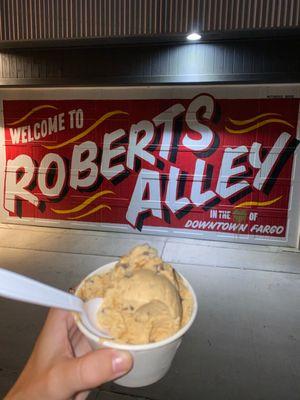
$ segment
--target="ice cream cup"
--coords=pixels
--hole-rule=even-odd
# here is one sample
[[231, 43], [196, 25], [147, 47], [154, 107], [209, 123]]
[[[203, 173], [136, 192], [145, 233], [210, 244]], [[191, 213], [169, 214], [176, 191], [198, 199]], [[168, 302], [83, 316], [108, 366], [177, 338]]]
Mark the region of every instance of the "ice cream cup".
[[[193, 302], [193, 309], [191, 317], [187, 324], [174, 334], [168, 338], [158, 342], [147, 344], [138, 345], [117, 343], [113, 341], [105, 340], [101, 339], [89, 331], [82, 323], [78, 315], [74, 316], [79, 329], [88, 339], [93, 349], [110, 348], [130, 351], [132, 355], [134, 363], [130, 372], [115, 381], [117, 384], [128, 387], [140, 387], [149, 385], [159, 380], [166, 374], [170, 367], [177, 350], [181, 343], [183, 335], [188, 331], [195, 319], [197, 312], [197, 300], [194, 291], [188, 281], [180, 274], [186, 286], [192, 294]], [[75, 294], [79, 291], [85, 280], [93, 275], [106, 273], [115, 266], [116, 262], [112, 262], [97, 269], [84, 278], [84, 279], [78, 287]]]

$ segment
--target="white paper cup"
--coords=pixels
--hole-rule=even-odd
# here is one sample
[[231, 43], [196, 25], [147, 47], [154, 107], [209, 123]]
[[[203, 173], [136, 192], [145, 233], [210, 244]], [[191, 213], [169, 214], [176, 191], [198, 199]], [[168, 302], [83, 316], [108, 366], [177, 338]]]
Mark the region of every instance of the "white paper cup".
[[[134, 364], [132, 370], [127, 374], [115, 381], [117, 384], [128, 387], [140, 387], [152, 384], [160, 379], [166, 374], [170, 367], [177, 350], [181, 343], [183, 335], [186, 333], [193, 323], [197, 313], [197, 301], [196, 296], [189, 282], [180, 274], [179, 274], [192, 295], [193, 301], [193, 309], [191, 317], [187, 324], [170, 337], [161, 341], [153, 343], [140, 345], [116, 343], [112, 341], [100, 339], [86, 328], [81, 322], [77, 315], [76, 322], [80, 330], [88, 339], [93, 349], [106, 348], [110, 348], [130, 351], [132, 355]], [[83, 284], [86, 279], [96, 274], [102, 274], [107, 272], [115, 266], [116, 262], [112, 262], [97, 269], [88, 275], [81, 283], [78, 287], [75, 293], [76, 294]]]

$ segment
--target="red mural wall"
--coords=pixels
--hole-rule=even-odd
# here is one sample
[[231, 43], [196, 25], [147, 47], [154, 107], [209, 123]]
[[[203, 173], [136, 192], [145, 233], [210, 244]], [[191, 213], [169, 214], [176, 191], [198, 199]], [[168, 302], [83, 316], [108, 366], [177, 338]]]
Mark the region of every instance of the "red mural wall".
[[3, 208], [13, 217], [85, 222], [129, 225], [140, 232], [146, 226], [216, 232], [229, 234], [258, 235], [269, 237], [282, 237], [286, 235], [293, 156], [299, 142], [296, 137], [299, 99], [216, 99], [208, 94], [202, 93], [191, 99], [89, 100], [8, 100], [3, 102], [6, 166], [4, 176]]

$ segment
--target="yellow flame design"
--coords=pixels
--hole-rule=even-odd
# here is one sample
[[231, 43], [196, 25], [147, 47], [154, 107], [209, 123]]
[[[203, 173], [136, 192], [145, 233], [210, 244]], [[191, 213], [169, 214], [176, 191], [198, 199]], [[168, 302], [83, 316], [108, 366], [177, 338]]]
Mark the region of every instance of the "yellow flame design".
[[107, 113], [101, 116], [97, 121], [84, 131], [83, 132], [68, 140], [64, 142], [57, 145], [44, 145], [42, 146], [48, 149], [57, 149], [63, 147], [80, 139], [84, 137], [99, 125], [105, 120], [109, 118], [114, 115], [121, 114], [128, 115], [128, 113], [120, 110], [116, 110]]
[[228, 118], [230, 122], [234, 123], [233, 124], [241, 126], [242, 125], [246, 125], [259, 119], [266, 116], [279, 116], [282, 114], [274, 113], [262, 113], [264, 114], [260, 114], [252, 118], [245, 120], [236, 120], [229, 118]]
[[54, 106], [45, 104], [46, 105], [42, 105], [35, 107], [24, 116], [17, 120], [11, 123], [6, 124], [9, 126], [12, 126], [17, 124], [25, 120], [31, 115], [37, 111], [38, 111], [45, 108], [49, 108], [57, 110], [58, 108]]
[[58, 209], [51, 209], [54, 213], [59, 214], [64, 214], [75, 213], [82, 210], [83, 209], [93, 202], [93, 201], [102, 196], [108, 194], [115, 194], [115, 192], [109, 190], [105, 190], [100, 192], [99, 192], [90, 197], [77, 206], [71, 209], [64, 210]]
[[74, 217], [68, 217], [69, 220], [73, 220], [80, 219], [91, 214], [96, 212], [97, 211], [101, 209], [106, 208], [110, 210], [111, 210], [111, 207], [105, 204], [102, 204], [85, 213], [81, 215]]
[[257, 207], [267, 206], [273, 204], [281, 199], [284, 196], [280, 196], [276, 198], [271, 200], [262, 202], [254, 201], [250, 201], [241, 203], [235, 206], [235, 208], [238, 208], [252, 206], [259, 206]]
[[227, 132], [234, 134], [239, 134], [246, 133], [263, 126], [272, 123], [280, 123], [289, 127], [294, 128], [294, 126], [288, 122], [284, 120], [275, 118], [271, 118], [273, 119], [268, 119], [260, 122], [247, 128], [246, 128], [239, 130], [231, 129], [226, 126], [225, 128]]

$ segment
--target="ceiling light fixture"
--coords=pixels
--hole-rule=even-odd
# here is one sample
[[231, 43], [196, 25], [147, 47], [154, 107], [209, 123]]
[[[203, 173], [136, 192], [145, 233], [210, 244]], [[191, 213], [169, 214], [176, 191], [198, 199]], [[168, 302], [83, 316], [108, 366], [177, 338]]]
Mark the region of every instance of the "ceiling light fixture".
[[187, 38], [188, 40], [193, 41], [199, 40], [201, 39], [201, 35], [195, 32], [192, 33], [187, 36]]

